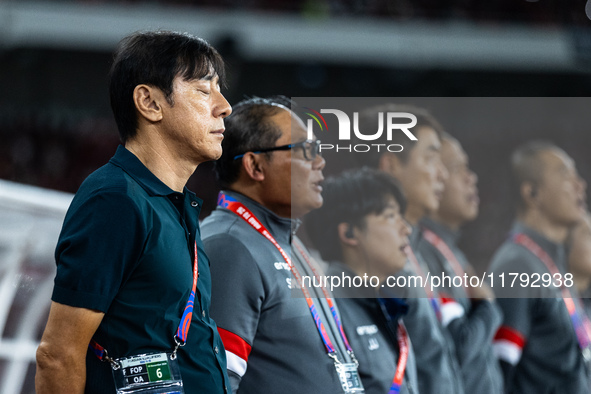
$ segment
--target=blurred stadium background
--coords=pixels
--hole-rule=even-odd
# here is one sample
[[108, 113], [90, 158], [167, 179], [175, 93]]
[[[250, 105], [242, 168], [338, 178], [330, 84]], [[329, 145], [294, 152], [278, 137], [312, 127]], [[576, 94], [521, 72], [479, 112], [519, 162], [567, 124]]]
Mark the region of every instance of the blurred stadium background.
[[[186, 31], [205, 38], [219, 50], [229, 64], [227, 99], [234, 104], [246, 95], [281, 95], [307, 97], [354, 96], [415, 97], [407, 100], [427, 107], [462, 141], [479, 176], [482, 202], [480, 218], [468, 228], [464, 241], [469, 258], [482, 270], [505, 234], [513, 213], [506, 199], [507, 155], [518, 144], [532, 138], [550, 139], [564, 147], [576, 160], [585, 180], [591, 179], [589, 116], [591, 84], [591, 28], [586, 0], [283, 0], [65, 1], [0, 1], [0, 394], [34, 393], [34, 352], [45, 322], [54, 271], [53, 250], [67, 205], [83, 178], [110, 158], [119, 141], [109, 106], [106, 78], [115, 44], [132, 31], [158, 28]], [[418, 97], [582, 97], [571, 101], [551, 101], [511, 100], [502, 108], [519, 121], [499, 124], [494, 111], [479, 112], [467, 98], [452, 109], [443, 99], [431, 100]], [[212, 208], [216, 190], [210, 164], [201, 166], [188, 185], [208, 202], [204, 214]], [[329, 163], [325, 171], [329, 174], [339, 169]]]

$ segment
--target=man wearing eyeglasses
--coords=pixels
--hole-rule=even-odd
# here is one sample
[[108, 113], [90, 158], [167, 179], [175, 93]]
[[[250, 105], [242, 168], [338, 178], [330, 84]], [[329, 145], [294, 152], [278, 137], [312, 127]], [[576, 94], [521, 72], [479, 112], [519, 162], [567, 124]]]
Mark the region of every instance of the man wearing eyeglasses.
[[323, 275], [295, 234], [301, 217], [322, 205], [322, 172], [325, 162], [319, 153], [319, 140], [308, 140], [303, 122], [291, 110], [290, 101], [283, 96], [267, 99], [255, 98], [244, 100], [233, 107], [233, 116], [226, 118], [222, 157], [216, 164], [216, 171], [223, 188], [216, 209], [204, 222], [202, 228], [205, 248], [211, 260], [212, 280], [212, 315], [217, 323], [228, 356], [228, 372], [234, 393], [363, 393], [354, 356], [341, 327], [340, 316], [326, 290], [315, 288], [298, 288], [291, 277]]

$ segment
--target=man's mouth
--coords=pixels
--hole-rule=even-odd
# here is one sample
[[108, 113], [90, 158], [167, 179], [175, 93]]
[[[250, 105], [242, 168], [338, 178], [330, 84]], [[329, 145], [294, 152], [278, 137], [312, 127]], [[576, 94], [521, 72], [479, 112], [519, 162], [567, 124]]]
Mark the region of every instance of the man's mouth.
[[321, 192], [323, 190], [322, 185], [323, 180], [319, 180], [321, 181], [313, 182], [312, 184], [313, 188], [317, 191]]

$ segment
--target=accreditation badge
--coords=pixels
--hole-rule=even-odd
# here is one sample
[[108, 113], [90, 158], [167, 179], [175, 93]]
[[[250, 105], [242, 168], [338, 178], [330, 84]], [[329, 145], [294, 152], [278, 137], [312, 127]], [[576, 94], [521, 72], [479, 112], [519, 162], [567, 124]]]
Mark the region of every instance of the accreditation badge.
[[121, 358], [113, 360], [113, 365], [117, 365], [117, 368], [113, 367], [113, 373], [117, 394], [184, 394], [183, 384], [176, 354], [172, 353], [163, 352], [161, 353], [153, 353]]
[[358, 372], [356, 363], [335, 363], [335, 367], [341, 383], [345, 393], [364, 393], [364, 389], [360, 378]]

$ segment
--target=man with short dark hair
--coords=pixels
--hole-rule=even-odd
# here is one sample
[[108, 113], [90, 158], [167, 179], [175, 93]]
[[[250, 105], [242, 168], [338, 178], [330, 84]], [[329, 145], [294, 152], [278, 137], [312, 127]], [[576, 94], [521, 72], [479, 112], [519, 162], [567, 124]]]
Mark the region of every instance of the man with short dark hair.
[[[473, 287], [453, 284], [442, 279], [443, 284], [438, 292], [443, 298], [442, 307], [443, 315], [447, 316], [444, 322], [454, 341], [458, 361], [460, 365], [466, 393], [499, 394], [503, 393], [503, 380], [498, 361], [493, 353], [492, 346], [493, 337], [501, 323], [502, 316], [498, 306], [494, 303], [492, 290], [485, 285]], [[429, 266], [431, 274], [441, 278], [445, 276], [451, 280], [456, 277], [465, 278], [465, 274], [473, 275], [474, 271], [463, 253], [457, 245], [461, 226], [477, 217], [479, 206], [476, 174], [468, 167], [468, 157], [457, 139], [444, 132], [441, 149], [441, 159], [448, 172], [448, 177], [444, 182], [444, 189], [439, 208], [421, 221], [422, 235], [419, 250]]]
[[211, 285], [208, 260], [202, 245], [198, 220], [201, 201], [184, 185], [200, 163], [218, 158], [221, 154], [225, 118], [232, 110], [219, 89], [224, 79], [224, 64], [218, 52], [202, 39], [182, 33], [159, 31], [131, 34], [120, 43], [111, 71], [110, 80], [111, 103], [123, 145], [109, 162], [88, 177], [80, 187], [67, 213], [56, 250], [57, 272], [49, 317], [37, 354], [36, 389], [38, 393], [110, 393], [139, 384], [160, 385], [162, 390], [191, 393], [203, 392], [223, 394], [229, 390], [223, 346], [215, 324], [209, 316]]
[[[507, 239], [495, 253], [490, 268], [494, 274], [494, 288], [497, 293], [497, 301], [503, 312], [503, 322], [495, 337], [494, 348], [502, 366], [507, 393], [523, 394], [538, 393], [582, 394], [590, 392], [587, 382], [583, 352], [588, 353], [589, 340], [578, 325], [576, 302], [572, 297], [566, 276], [564, 243], [570, 228], [585, 215], [585, 184], [578, 174], [573, 160], [561, 149], [554, 144], [543, 142], [530, 142], [518, 148], [512, 155], [512, 174], [514, 179], [517, 208], [517, 219]], [[551, 286], [544, 286], [543, 277], [552, 278]], [[518, 273], [519, 277], [516, 285], [508, 286]], [[499, 282], [501, 274], [506, 278], [504, 288]], [[531, 281], [532, 286], [522, 284], [522, 278]], [[541, 285], [535, 286], [536, 277]]]
[[216, 321], [226, 349], [229, 375], [235, 393], [313, 393], [317, 394], [360, 393], [364, 391], [357, 373], [356, 359], [342, 329], [343, 322], [329, 292], [325, 289], [303, 285], [298, 279], [304, 276], [311, 278], [323, 274], [299, 239], [295, 236], [300, 218], [323, 203], [320, 183], [325, 162], [319, 153], [319, 140], [306, 140], [307, 132], [300, 118], [292, 112], [290, 101], [283, 97], [266, 99], [256, 98], [245, 100], [235, 105], [233, 115], [227, 119], [223, 155], [216, 165], [217, 172], [224, 187], [216, 209], [203, 223], [204, 245], [212, 261], [212, 315]]
[[[333, 284], [338, 283], [334, 293], [345, 323], [345, 330], [359, 361], [359, 372], [367, 394], [380, 394], [395, 392], [406, 394], [416, 393], [418, 386], [414, 353], [402, 319], [409, 307], [403, 299], [391, 298], [380, 298], [379, 290], [387, 277], [402, 269], [406, 262], [405, 249], [408, 245], [409, 226], [403, 218], [406, 202], [394, 178], [383, 172], [365, 168], [345, 172], [337, 177], [327, 179], [323, 185], [324, 205], [307, 217], [306, 227], [314, 244], [324, 259], [330, 263], [327, 273]], [[375, 284], [364, 287], [356, 287], [348, 282], [349, 278], [368, 277]]]
[[[377, 112], [407, 112], [416, 116], [417, 124], [411, 129], [418, 141], [411, 141], [400, 133], [395, 133], [397, 143], [403, 146], [403, 152], [384, 152], [378, 155], [359, 153], [356, 157], [367, 164], [374, 165], [393, 176], [398, 180], [408, 202], [405, 213], [405, 218], [412, 227], [407, 265], [398, 275], [409, 277], [421, 276], [424, 281], [427, 277], [428, 267], [418, 249], [421, 236], [419, 221], [428, 214], [438, 209], [447, 172], [440, 159], [441, 135], [443, 130], [437, 121], [424, 109], [405, 105], [388, 104], [364, 110], [360, 118], [360, 128], [364, 130], [376, 130]], [[392, 290], [395, 297], [405, 297], [409, 305], [408, 313], [403, 319], [406, 325], [415, 350], [420, 393], [445, 393], [456, 394], [464, 392], [459, 367], [456, 359], [453, 341], [441, 322], [445, 317], [441, 317], [440, 300], [436, 291], [431, 292], [429, 287], [409, 286], [402, 293], [399, 288]]]

